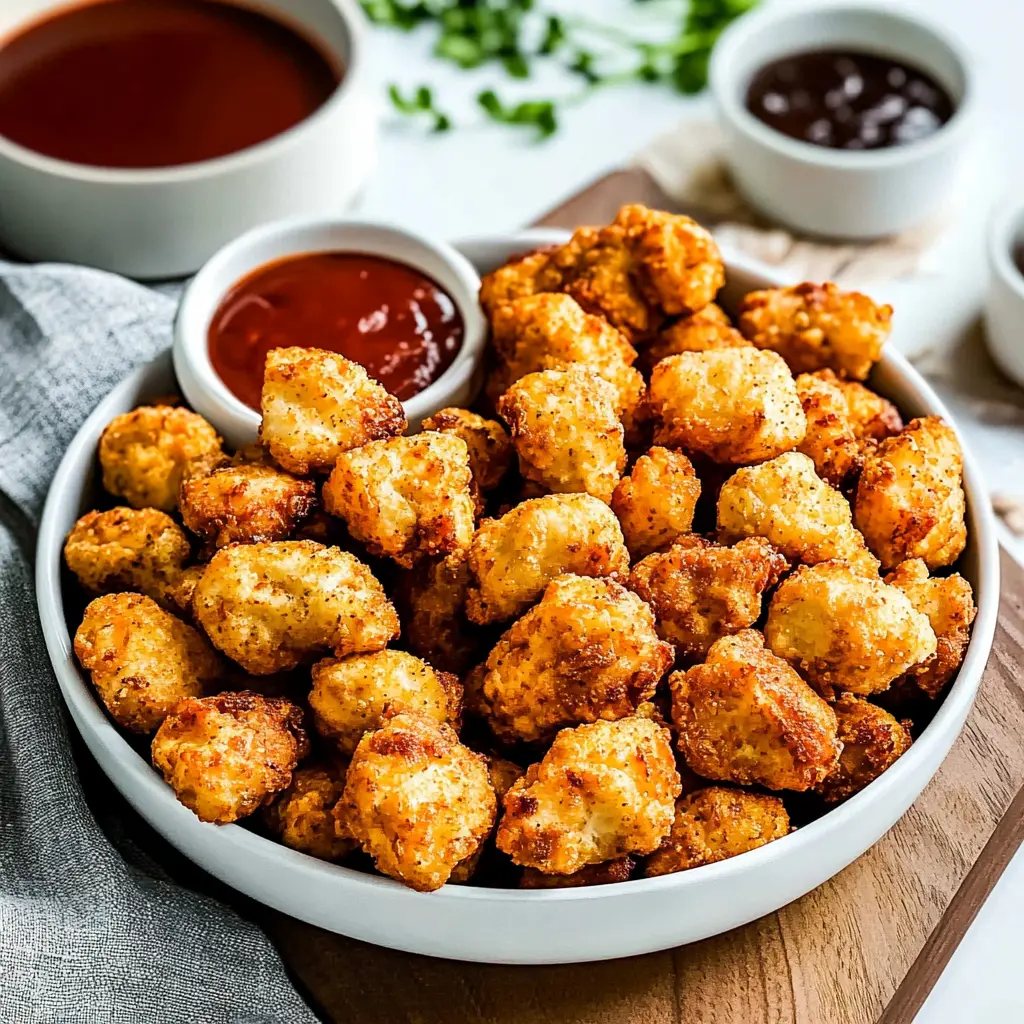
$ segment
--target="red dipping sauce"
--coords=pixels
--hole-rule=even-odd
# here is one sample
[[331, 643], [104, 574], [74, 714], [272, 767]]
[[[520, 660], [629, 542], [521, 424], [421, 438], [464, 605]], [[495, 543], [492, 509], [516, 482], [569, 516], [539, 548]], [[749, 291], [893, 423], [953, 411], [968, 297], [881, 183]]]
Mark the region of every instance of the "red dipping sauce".
[[319, 47], [295, 30], [259, 12], [217, 0], [98, 0], [50, 13], [0, 44], [0, 135], [38, 153], [75, 163], [112, 168], [153, 168], [187, 164], [228, 155], [264, 141], [296, 125], [317, 110], [337, 88], [342, 73]]
[[464, 323], [454, 301], [436, 282], [410, 266], [368, 254], [327, 252], [290, 257], [262, 266], [235, 284], [220, 303], [209, 327], [208, 344], [212, 366], [233, 394], [250, 407], [259, 410], [266, 354], [273, 348], [295, 346], [325, 349], [341, 354], [365, 367], [391, 394], [406, 401], [436, 381], [453, 362], [463, 342]]

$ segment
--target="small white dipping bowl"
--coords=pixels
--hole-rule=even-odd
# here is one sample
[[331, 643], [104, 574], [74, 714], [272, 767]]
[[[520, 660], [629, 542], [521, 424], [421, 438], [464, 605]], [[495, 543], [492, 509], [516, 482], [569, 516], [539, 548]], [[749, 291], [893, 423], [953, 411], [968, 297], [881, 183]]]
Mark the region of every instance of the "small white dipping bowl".
[[997, 209], [990, 222], [988, 238], [988, 256], [990, 279], [985, 311], [985, 325], [989, 350], [997, 364], [1007, 376], [1024, 386], [1024, 275], [1014, 262], [1014, 247], [1024, 243], [1024, 197], [1019, 196]]
[[[464, 322], [463, 344], [451, 365], [436, 381], [403, 404], [410, 429], [418, 429], [421, 420], [444, 407], [469, 405], [477, 389], [486, 328], [478, 300], [480, 277], [470, 262], [452, 246], [391, 225], [352, 220], [298, 220], [280, 221], [255, 228], [225, 246], [206, 263], [184, 291], [174, 324], [173, 359], [175, 372], [190, 406], [210, 421], [233, 448], [255, 441], [262, 417], [233, 394], [214, 369], [209, 355], [208, 338], [210, 323], [225, 294], [243, 277], [264, 265], [283, 258], [318, 252], [350, 252], [380, 256], [411, 266], [435, 281], [452, 298]], [[295, 338], [293, 344], [304, 345], [305, 339]]]
[[[190, 275], [224, 243], [257, 224], [288, 216], [330, 216], [342, 213], [358, 194], [376, 159], [377, 107], [366, 77], [364, 16], [356, 0], [261, 0], [248, 5], [304, 33], [345, 71], [339, 87], [318, 110], [292, 128], [259, 144], [220, 158], [185, 165], [150, 169], [113, 169], [77, 164], [45, 156], [0, 137], [0, 242], [24, 259], [81, 263], [144, 280]], [[0, 1], [0, 39], [67, 5], [65, 0]]]
[[[751, 203], [768, 216], [807, 234], [853, 239], [875, 238], [902, 231], [934, 214], [953, 189], [974, 129], [976, 103], [968, 59], [957, 43], [918, 15], [872, 4], [840, 3], [801, 9], [762, 7], [732, 23], [716, 44], [710, 64], [710, 84], [725, 137], [727, 161], [737, 185]], [[900, 146], [866, 151], [835, 150], [790, 138], [759, 120], [746, 108], [746, 94], [753, 76], [767, 64], [790, 55], [821, 49], [853, 50], [898, 59], [929, 73], [949, 92], [956, 109], [951, 119], [930, 138]]]

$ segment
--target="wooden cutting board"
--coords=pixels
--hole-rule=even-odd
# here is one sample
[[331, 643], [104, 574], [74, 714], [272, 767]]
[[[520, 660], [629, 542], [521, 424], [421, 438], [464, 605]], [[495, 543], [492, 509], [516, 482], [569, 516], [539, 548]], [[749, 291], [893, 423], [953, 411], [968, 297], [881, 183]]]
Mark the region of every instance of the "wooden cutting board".
[[[266, 910], [256, 911], [294, 977], [325, 1020], [342, 1024], [728, 1024], [909, 1024], [1024, 836], [1024, 569], [1004, 554], [1000, 618], [992, 654], [974, 710], [946, 762], [905, 817], [871, 850], [826, 884], [782, 910], [719, 937], [666, 952], [612, 962], [554, 967], [503, 967], [450, 962], [382, 949], [340, 937]], [[609, 221], [623, 201], [672, 206], [645, 172], [631, 169], [611, 174], [537, 222], [565, 227]]]

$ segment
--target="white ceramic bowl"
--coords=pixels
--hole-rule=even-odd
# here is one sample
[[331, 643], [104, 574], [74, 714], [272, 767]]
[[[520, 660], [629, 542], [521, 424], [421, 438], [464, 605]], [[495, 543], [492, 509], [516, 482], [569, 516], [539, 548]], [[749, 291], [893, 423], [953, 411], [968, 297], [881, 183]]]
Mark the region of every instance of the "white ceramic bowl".
[[990, 278], [985, 310], [986, 333], [989, 350], [1003, 372], [1024, 387], [1024, 273], [1014, 263], [1014, 248], [1024, 244], [1024, 199], [1018, 196], [997, 209], [990, 221], [987, 246]]
[[[727, 160], [737, 185], [755, 208], [804, 233], [854, 239], [867, 239], [895, 233], [922, 221], [937, 210], [953, 190], [975, 126], [976, 104], [969, 61], [958, 43], [915, 13], [903, 13], [889, 5], [843, 2], [795, 9], [766, 4], [734, 22], [715, 44], [710, 66], [710, 83], [725, 138]], [[745, 98], [752, 76], [769, 62], [798, 52], [824, 48], [850, 49], [902, 59], [931, 73], [949, 92], [956, 106], [952, 119], [930, 138], [903, 146], [860, 152], [835, 150], [795, 140], [767, 126], [746, 109]]]
[[418, 429], [421, 420], [444, 407], [469, 404], [479, 383], [479, 368], [486, 335], [484, 320], [477, 300], [481, 279], [471, 263], [451, 245], [396, 226], [353, 220], [298, 220], [277, 221], [251, 230], [222, 248], [205, 265], [184, 290], [174, 324], [173, 365], [188, 404], [212, 423], [233, 448], [256, 441], [261, 416], [231, 393], [213, 368], [208, 350], [208, 331], [213, 316], [227, 291], [246, 275], [271, 261], [304, 253], [330, 251], [367, 253], [395, 260], [418, 269], [439, 284], [451, 296], [465, 324], [462, 347], [447, 370], [427, 388], [402, 404], [411, 429]]
[[[80, 263], [143, 279], [184, 276], [195, 271], [218, 247], [257, 224], [287, 216], [339, 215], [357, 195], [375, 162], [377, 105], [367, 83], [363, 15], [356, 0], [258, 0], [251, 5], [296, 26], [318, 41], [346, 71], [341, 85], [315, 113], [292, 128], [260, 144], [224, 157], [177, 167], [150, 169], [104, 169], [45, 157], [0, 136], [0, 242], [25, 259]], [[64, 6], [67, 0], [7, 0], [0, 4], [0, 38], [47, 11]]]
[[[53, 481], [38, 537], [37, 576], [40, 615], [49, 652], [68, 707], [92, 754], [123, 795], [156, 830], [203, 869], [253, 898], [307, 922], [369, 942], [430, 955], [484, 962], [517, 963], [579, 962], [638, 954], [706, 938], [769, 913], [823, 883], [877, 841], [907, 810], [946, 756], [972, 705], [991, 646], [999, 597], [997, 542], [992, 515], [978, 471], [969, 456], [965, 468], [970, 540], [959, 569], [973, 584], [979, 609], [968, 652], [955, 684], [921, 737], [890, 770], [852, 799], [793, 834], [731, 860], [672, 875], [591, 888], [525, 891], [449, 886], [430, 894], [416, 893], [391, 880], [318, 861], [260, 837], [241, 827], [204, 824], [185, 808], [106, 716], [75, 662], [62, 592], [61, 546], [76, 517], [93, 506], [96, 486], [96, 447], [101, 431], [111, 417], [174, 386], [169, 359], [163, 358], [127, 378], [95, 409], [72, 443]], [[936, 395], [899, 354], [886, 353], [871, 382], [909, 414], [946, 413]], [[482, 272], [518, 253], [557, 237], [537, 232], [528, 235], [470, 242], [461, 247]], [[747, 291], [776, 283], [739, 260], [728, 260], [727, 306]]]

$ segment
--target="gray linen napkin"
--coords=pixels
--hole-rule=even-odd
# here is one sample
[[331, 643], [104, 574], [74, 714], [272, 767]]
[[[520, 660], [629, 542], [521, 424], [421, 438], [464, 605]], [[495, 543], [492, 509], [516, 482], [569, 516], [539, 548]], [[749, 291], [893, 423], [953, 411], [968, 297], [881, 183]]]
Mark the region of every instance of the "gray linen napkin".
[[[37, 618], [32, 569], [32, 541], [50, 479], [72, 436], [102, 396], [131, 369], [169, 345], [173, 299], [98, 270], [51, 265], [25, 266], [0, 262], [0, 745], [0, 1020], [7, 1024], [30, 1022], [260, 1024], [312, 1024], [317, 1020], [289, 983], [275, 949], [257, 928], [217, 901], [177, 886], [133, 849], [130, 837], [142, 822], [128, 809], [104, 833], [87, 805], [70, 746], [69, 723], [46, 653]], [[126, 840], [115, 847], [107, 835], [123, 835]]]

